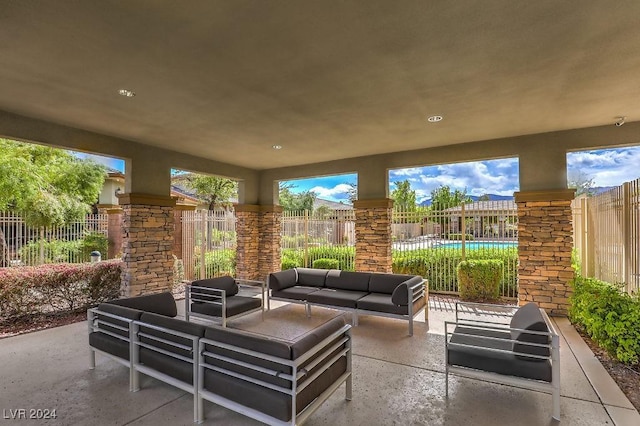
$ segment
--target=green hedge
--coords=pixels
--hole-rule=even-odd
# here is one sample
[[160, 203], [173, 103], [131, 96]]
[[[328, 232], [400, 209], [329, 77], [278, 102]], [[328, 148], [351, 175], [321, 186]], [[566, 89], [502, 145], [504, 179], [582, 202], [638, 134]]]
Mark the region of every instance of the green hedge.
[[313, 267], [313, 262], [318, 259], [334, 259], [339, 263], [337, 269], [351, 271], [355, 270], [354, 260], [355, 256], [355, 248], [352, 246], [326, 246], [324, 247], [310, 247], [307, 251], [307, 263], [304, 262], [304, 251], [301, 249], [282, 249], [281, 269], [289, 269], [295, 267]]
[[320, 258], [322, 259], [317, 259], [312, 262], [312, 268], [317, 269], [339, 269], [339, 261], [336, 259], [332, 259]]
[[[456, 270], [457, 266], [462, 260], [462, 253], [460, 248], [455, 248], [443, 250], [437, 248], [433, 249], [422, 249], [403, 251], [393, 250], [392, 271], [396, 273], [419, 275], [428, 280], [430, 290], [435, 292], [440, 291], [458, 291], [457, 274]], [[477, 260], [494, 259], [502, 261], [504, 268], [502, 283], [504, 288], [502, 296], [517, 296], [517, 265], [518, 261], [517, 248], [497, 249], [481, 249], [465, 250], [465, 260]]]
[[462, 300], [479, 302], [494, 301], [498, 299], [504, 264], [501, 260], [490, 259], [488, 260], [466, 260], [459, 263], [457, 269], [459, 293]]
[[93, 263], [77, 264], [51, 264], [47, 265], [5, 268], [0, 269], [0, 323], [8, 322], [24, 316], [46, 313], [73, 312], [118, 297], [120, 290], [121, 261], [117, 260]]
[[611, 355], [623, 363], [634, 365], [639, 363], [640, 355], [640, 299], [637, 295], [633, 297], [621, 291], [620, 287], [599, 280], [577, 276], [573, 282], [574, 293], [570, 299], [569, 317], [573, 323], [580, 327], [597, 343]]

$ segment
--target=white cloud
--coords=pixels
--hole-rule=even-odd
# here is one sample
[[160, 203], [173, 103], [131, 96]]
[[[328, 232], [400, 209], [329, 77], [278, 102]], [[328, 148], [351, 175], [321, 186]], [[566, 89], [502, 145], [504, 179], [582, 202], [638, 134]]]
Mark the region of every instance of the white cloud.
[[328, 188], [321, 186], [316, 186], [310, 189], [310, 191], [316, 193], [318, 198], [326, 199], [336, 201], [344, 200], [348, 199], [348, 193], [351, 188], [351, 186], [347, 184], [338, 184], [332, 188]]
[[594, 186], [618, 186], [625, 182], [631, 181], [640, 178], [640, 173], [638, 166], [640, 163], [640, 147], [634, 147], [630, 148], [623, 148], [603, 150], [575, 152], [567, 154], [568, 176], [579, 174], [587, 179], [594, 179]]

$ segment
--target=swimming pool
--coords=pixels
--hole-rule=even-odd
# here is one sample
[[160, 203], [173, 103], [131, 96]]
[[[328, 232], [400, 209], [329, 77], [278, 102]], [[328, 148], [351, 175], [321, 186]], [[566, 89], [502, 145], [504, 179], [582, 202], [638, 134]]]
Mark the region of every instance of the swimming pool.
[[[517, 242], [485, 242], [471, 241], [469, 242], [465, 242], [465, 249], [468, 250], [491, 250], [500, 249], [517, 248]], [[458, 249], [462, 247], [462, 242], [446, 242], [438, 244], [434, 247], [441, 248], [447, 248]]]

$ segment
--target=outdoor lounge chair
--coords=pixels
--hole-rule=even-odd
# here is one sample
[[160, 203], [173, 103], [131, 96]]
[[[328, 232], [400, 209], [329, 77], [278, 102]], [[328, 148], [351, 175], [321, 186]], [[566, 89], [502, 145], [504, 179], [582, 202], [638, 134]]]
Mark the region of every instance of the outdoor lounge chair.
[[[532, 302], [515, 310], [504, 306], [458, 302], [456, 306], [456, 322], [445, 322], [446, 395], [448, 399], [449, 382], [449, 374], [527, 388], [552, 394], [553, 405], [552, 417], [560, 421], [560, 386], [559, 335], [545, 312]], [[494, 317], [510, 318], [510, 323], [504, 323]], [[465, 314], [473, 314], [470, 318], [460, 319]]]
[[[237, 279], [230, 276], [224, 276], [215, 278], [194, 281], [190, 284], [185, 286], [185, 317], [188, 322], [192, 316], [208, 320], [219, 321], [225, 328], [228, 320], [246, 315], [255, 312], [264, 312], [265, 281]], [[252, 297], [258, 290], [261, 294], [260, 298]], [[245, 294], [251, 290], [254, 294], [250, 295]]]

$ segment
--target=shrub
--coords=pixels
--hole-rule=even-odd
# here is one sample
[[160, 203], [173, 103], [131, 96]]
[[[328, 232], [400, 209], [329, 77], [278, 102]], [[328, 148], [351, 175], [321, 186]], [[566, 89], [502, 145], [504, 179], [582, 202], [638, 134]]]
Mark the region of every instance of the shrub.
[[[426, 249], [408, 250], [404, 251], [394, 250], [392, 261], [392, 271], [396, 273], [419, 275], [428, 280], [430, 291], [458, 291], [457, 266], [462, 260], [461, 248], [455, 248], [443, 250], [439, 248], [428, 248]], [[502, 290], [504, 295], [517, 295], [517, 267], [518, 257], [516, 248], [500, 249], [481, 249], [466, 250], [466, 260], [500, 259], [503, 264]]]
[[[205, 261], [206, 277], [214, 277], [224, 275], [228, 275], [235, 276], [236, 258], [236, 251], [232, 249], [223, 249], [212, 251], [205, 253]], [[201, 269], [201, 256], [197, 256], [194, 268], [194, 274], [196, 279], [200, 279]]]
[[577, 276], [573, 281], [574, 292], [570, 300], [569, 317], [573, 323], [582, 328], [597, 343], [611, 355], [623, 363], [634, 365], [639, 363], [640, 355], [640, 300], [637, 295], [633, 297], [621, 291], [620, 286], [614, 285], [595, 279]]
[[307, 262], [304, 261], [304, 249], [283, 249], [281, 253], [281, 266], [282, 270], [289, 269], [296, 267], [313, 267], [313, 261], [320, 259], [335, 259], [339, 263], [337, 269], [355, 271], [354, 261], [355, 255], [355, 248], [351, 246], [321, 246], [319, 247], [311, 247], [307, 249]]
[[312, 247], [307, 250], [307, 262], [306, 267], [313, 267], [313, 261], [317, 259], [334, 259], [338, 261], [338, 265], [337, 269], [348, 271], [355, 271], [355, 266], [354, 262], [355, 256], [355, 247], [351, 246], [324, 246], [320, 247]]
[[85, 262], [89, 262], [91, 259], [91, 252], [95, 251], [99, 251], [104, 259], [107, 257], [108, 249], [108, 240], [106, 236], [102, 233], [97, 232], [93, 232], [85, 235], [83, 239], [79, 240], [79, 253], [81, 257], [76, 261]]
[[4, 268], [0, 269], [0, 323], [7, 322], [23, 316], [46, 313], [70, 312], [89, 307], [118, 297], [120, 290], [121, 261], [105, 261], [103, 262], [79, 264], [54, 264], [29, 267]]
[[32, 241], [20, 248], [20, 256], [21, 260], [24, 265], [36, 265], [40, 263], [41, 245], [44, 256], [43, 263], [64, 263], [87, 262], [91, 260], [90, 255], [92, 251], [97, 250], [105, 257], [108, 251], [108, 242], [107, 238], [104, 234], [97, 232], [87, 233], [82, 239], [72, 241], [58, 240], [38, 240]]
[[313, 261], [312, 266], [312, 268], [317, 269], [339, 269], [339, 261], [336, 259], [331, 259], [321, 258]]
[[459, 287], [459, 293], [462, 300], [473, 301], [490, 301], [498, 299], [499, 295], [499, 286], [502, 275], [503, 264], [500, 260], [493, 259], [489, 260], [466, 260], [459, 263], [457, 267], [457, 272]]

